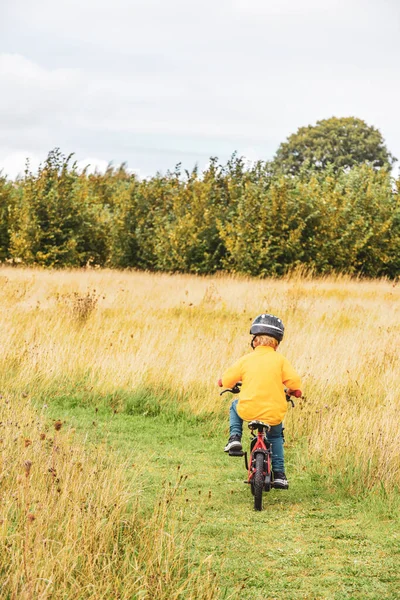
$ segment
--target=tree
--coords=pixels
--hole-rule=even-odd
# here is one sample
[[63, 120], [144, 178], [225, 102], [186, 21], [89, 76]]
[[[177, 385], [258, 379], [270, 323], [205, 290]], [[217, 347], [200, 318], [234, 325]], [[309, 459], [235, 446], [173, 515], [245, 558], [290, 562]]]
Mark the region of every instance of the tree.
[[85, 172], [80, 176], [75, 163], [70, 165], [71, 156], [65, 157], [57, 148], [50, 152], [44, 164], [40, 166], [36, 174], [29, 173], [28, 164], [24, 179], [18, 183], [19, 192], [12, 206], [10, 217], [10, 253], [12, 258], [16, 258], [26, 264], [37, 264], [50, 267], [84, 266], [88, 261], [103, 265], [108, 255], [108, 233], [110, 218], [107, 208], [94, 201], [90, 194], [89, 181]]
[[301, 170], [310, 168], [321, 172], [330, 164], [334, 171], [347, 170], [357, 165], [367, 163], [375, 169], [383, 167], [390, 168], [397, 159], [392, 156], [387, 149], [382, 135], [379, 130], [366, 124], [363, 120], [352, 117], [344, 118], [333, 117], [329, 119], [318, 121], [316, 125], [299, 128], [297, 132], [289, 137], [278, 149], [273, 162], [273, 167], [275, 171], [287, 173], [292, 175], [299, 174]]

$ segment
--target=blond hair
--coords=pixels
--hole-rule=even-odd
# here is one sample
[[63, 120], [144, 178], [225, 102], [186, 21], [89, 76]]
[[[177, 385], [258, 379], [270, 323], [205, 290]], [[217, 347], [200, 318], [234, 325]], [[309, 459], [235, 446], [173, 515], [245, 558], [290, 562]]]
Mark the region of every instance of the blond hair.
[[254, 338], [254, 346], [267, 346], [271, 347], [275, 349], [278, 347], [279, 343], [276, 339], [270, 336], [266, 335], [263, 335], [259, 334], [261, 335], [256, 335]]

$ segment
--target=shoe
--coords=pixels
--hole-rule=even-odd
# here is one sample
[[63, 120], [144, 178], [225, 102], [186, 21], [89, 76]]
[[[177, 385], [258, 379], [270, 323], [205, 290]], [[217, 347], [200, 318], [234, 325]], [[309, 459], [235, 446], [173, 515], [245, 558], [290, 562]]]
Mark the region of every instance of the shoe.
[[241, 438], [242, 437], [237, 434], [235, 434], [231, 436], [230, 437], [227, 444], [224, 449], [225, 452], [228, 452], [232, 450], [237, 451], [241, 451], [242, 449]]
[[289, 485], [288, 481], [284, 472], [274, 472], [273, 475], [273, 487], [277, 489], [288, 489]]

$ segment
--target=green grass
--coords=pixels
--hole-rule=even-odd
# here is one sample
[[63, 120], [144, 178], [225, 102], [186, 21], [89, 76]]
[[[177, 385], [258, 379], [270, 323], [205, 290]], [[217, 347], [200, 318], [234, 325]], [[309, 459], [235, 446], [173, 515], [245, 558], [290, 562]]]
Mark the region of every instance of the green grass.
[[[342, 490], [339, 477], [336, 482], [317, 475], [300, 457], [301, 443], [287, 447], [286, 468], [290, 481], [290, 488], [287, 492], [274, 490], [264, 496], [264, 511], [253, 512], [251, 492], [244, 483], [245, 475], [243, 459], [230, 458], [222, 451], [227, 431], [227, 423], [221, 423], [218, 419], [190, 418], [178, 412], [158, 414], [152, 417], [139, 414], [115, 413], [107, 408], [80, 407], [66, 398], [48, 406], [49, 418], [62, 419], [90, 444], [107, 444], [118, 460], [129, 458], [133, 468], [142, 470], [142, 493], [148, 500], [149, 511], [156, 495], [180, 481], [179, 489], [170, 507], [181, 515], [180, 506], [185, 505], [184, 518], [189, 528], [193, 528], [191, 558], [200, 563], [211, 555], [213, 568], [220, 583], [221, 598], [233, 597], [241, 600], [396, 599], [400, 597], [400, 577], [398, 569], [400, 557], [400, 539], [397, 497], [387, 498], [382, 491], [353, 499]], [[290, 430], [287, 436], [290, 443]]]

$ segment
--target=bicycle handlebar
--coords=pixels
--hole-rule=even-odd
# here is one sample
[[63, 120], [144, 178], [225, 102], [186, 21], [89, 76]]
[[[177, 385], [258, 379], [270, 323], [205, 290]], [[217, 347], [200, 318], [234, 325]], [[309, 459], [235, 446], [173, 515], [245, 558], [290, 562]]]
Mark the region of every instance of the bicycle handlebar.
[[240, 388], [242, 384], [242, 382], [237, 382], [232, 388], [228, 388], [220, 392], [220, 395], [221, 397], [224, 393], [229, 392], [235, 394], [239, 393], [240, 392]]
[[[293, 407], [295, 406], [293, 400], [289, 397], [291, 396], [295, 396], [293, 397], [299, 398], [303, 395], [302, 394], [301, 390], [291, 390], [285, 389], [285, 392], [287, 401], [291, 403]], [[238, 394], [240, 392], [240, 388], [242, 384], [242, 382], [237, 382], [232, 388], [228, 388], [220, 392], [221, 397], [224, 393], [229, 392], [234, 394]]]

